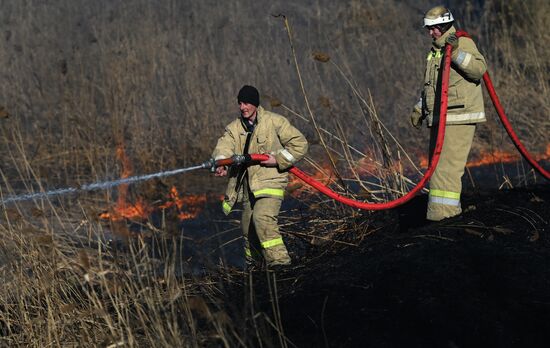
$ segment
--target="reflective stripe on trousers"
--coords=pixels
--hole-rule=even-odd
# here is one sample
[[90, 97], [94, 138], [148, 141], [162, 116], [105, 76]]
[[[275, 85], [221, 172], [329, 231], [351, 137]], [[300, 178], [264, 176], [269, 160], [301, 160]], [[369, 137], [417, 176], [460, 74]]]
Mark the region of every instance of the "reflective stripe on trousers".
[[[440, 159], [438, 164], [430, 180], [430, 189], [426, 219], [436, 221], [461, 214], [461, 208], [460, 199], [462, 188], [462, 178], [467, 159], [472, 143], [475, 130], [475, 125], [446, 125], [445, 137]], [[431, 147], [430, 152], [432, 152], [436, 137], [437, 129], [432, 126], [431, 143]]]
[[245, 254], [247, 247], [251, 252], [251, 256], [254, 257], [254, 251], [261, 250], [264, 257], [268, 263], [273, 261], [290, 259], [277, 224], [277, 218], [283, 198], [268, 196], [257, 199], [253, 197], [244, 197], [243, 206], [243, 212], [241, 222], [245, 243]]
[[231, 212], [232, 208], [230, 204], [225, 201], [223, 201], [222, 206], [223, 212], [227, 215]]
[[460, 206], [460, 192], [456, 192], [440, 190], [436, 189], [431, 189], [429, 193], [429, 202], [443, 204], [453, 206]]
[[278, 237], [280, 238], [277, 238], [261, 242], [261, 246], [265, 249], [277, 246], [283, 244], [284, 244], [283, 241], [282, 237]]

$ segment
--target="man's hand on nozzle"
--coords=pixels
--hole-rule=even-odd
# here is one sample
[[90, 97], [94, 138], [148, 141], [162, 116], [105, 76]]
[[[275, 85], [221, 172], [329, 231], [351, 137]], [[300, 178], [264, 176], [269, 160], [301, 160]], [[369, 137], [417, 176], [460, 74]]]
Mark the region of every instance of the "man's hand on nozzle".
[[415, 128], [420, 129], [422, 124], [422, 120], [423, 120], [421, 112], [418, 108], [415, 107], [410, 117], [411, 121], [411, 123]]
[[259, 163], [262, 165], [268, 167], [273, 167], [277, 166], [277, 164], [276, 160], [274, 156], [270, 154], [265, 154], [269, 156], [270, 157], [266, 160]]
[[215, 172], [215, 176], [217, 176], [222, 177], [227, 175], [228, 173], [228, 167], [226, 166], [218, 166], [220, 167], [216, 167]]
[[454, 51], [458, 48], [459, 42], [459, 38], [453, 33], [454, 34], [450, 34], [446, 39], [446, 43], [447, 43], [452, 46], [452, 51]]

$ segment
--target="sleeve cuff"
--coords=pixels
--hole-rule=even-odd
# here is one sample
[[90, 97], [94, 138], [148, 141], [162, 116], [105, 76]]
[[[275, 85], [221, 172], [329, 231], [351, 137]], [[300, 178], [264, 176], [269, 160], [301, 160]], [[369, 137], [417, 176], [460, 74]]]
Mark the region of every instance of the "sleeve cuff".
[[296, 161], [295, 157], [287, 150], [285, 149], [281, 149], [274, 155], [277, 162], [279, 168], [283, 170], [284, 170], [292, 166], [293, 166]]

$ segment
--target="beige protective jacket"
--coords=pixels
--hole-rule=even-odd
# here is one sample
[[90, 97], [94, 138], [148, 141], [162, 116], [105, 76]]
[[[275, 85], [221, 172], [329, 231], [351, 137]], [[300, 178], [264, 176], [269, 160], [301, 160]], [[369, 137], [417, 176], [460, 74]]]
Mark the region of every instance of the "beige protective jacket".
[[[447, 124], [472, 124], [486, 121], [481, 86], [481, 80], [487, 68], [485, 60], [478, 50], [472, 39], [460, 36], [458, 48], [452, 53], [451, 71], [449, 79]], [[423, 89], [420, 101], [415, 105], [415, 109], [420, 110], [422, 114], [428, 121], [428, 126], [432, 127], [434, 115], [439, 115], [440, 109], [440, 102], [436, 98], [436, 94], [439, 98], [440, 80], [440, 69], [443, 65], [443, 58], [445, 42], [448, 36], [456, 32], [454, 25], [438, 39], [434, 41], [428, 56]]]
[[[282, 198], [284, 197], [284, 190], [288, 182], [288, 174], [286, 170], [292, 166], [306, 154], [308, 147], [308, 142], [302, 133], [290, 124], [286, 118], [280, 115], [266, 110], [259, 105], [256, 118], [257, 122], [249, 143], [248, 153], [273, 154], [277, 163], [277, 167], [266, 167], [258, 165], [254, 165], [247, 168], [239, 167], [231, 167], [229, 173], [229, 181], [223, 204], [224, 214], [229, 214], [235, 203], [241, 200], [243, 192], [242, 182], [246, 174], [250, 189], [256, 198], [268, 196]], [[248, 132], [241, 116], [226, 126], [224, 134], [218, 141], [212, 155], [215, 160], [228, 158], [235, 154], [243, 154]]]

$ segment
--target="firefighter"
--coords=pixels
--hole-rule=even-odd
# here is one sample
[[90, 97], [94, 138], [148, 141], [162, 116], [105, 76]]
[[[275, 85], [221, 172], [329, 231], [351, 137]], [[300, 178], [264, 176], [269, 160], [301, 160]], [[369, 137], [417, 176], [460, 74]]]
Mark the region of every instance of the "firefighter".
[[413, 109], [411, 117], [411, 124], [419, 129], [424, 119], [431, 130], [430, 153], [432, 155], [437, 135], [437, 121], [440, 109], [440, 100], [441, 76], [445, 43], [452, 45], [451, 67], [449, 80], [447, 120], [443, 147], [438, 165], [430, 181], [427, 213], [426, 218], [431, 221], [438, 221], [459, 215], [462, 213], [460, 199], [462, 184], [461, 180], [474, 135], [476, 124], [486, 121], [481, 86], [481, 80], [486, 70], [486, 62], [471, 39], [464, 37], [457, 38], [452, 13], [446, 8], [442, 6], [436, 6], [425, 13], [423, 23], [432, 38], [432, 46], [427, 56], [427, 64], [422, 92], [420, 99]]
[[226, 215], [230, 213], [236, 202], [242, 201], [243, 207], [241, 226], [245, 243], [245, 257], [249, 266], [261, 255], [269, 268], [291, 265], [291, 260], [279, 230], [277, 219], [288, 180], [287, 170], [307, 153], [308, 143], [304, 135], [283, 116], [266, 110], [260, 104], [259, 90], [252, 86], [245, 85], [240, 90], [237, 97], [240, 113], [239, 117], [226, 126], [223, 136], [219, 139], [211, 157], [216, 160], [228, 158], [235, 154], [247, 154], [255, 153], [266, 154], [270, 157], [259, 165], [247, 166], [217, 167], [215, 176], [229, 176], [229, 181], [223, 203], [223, 210]]

